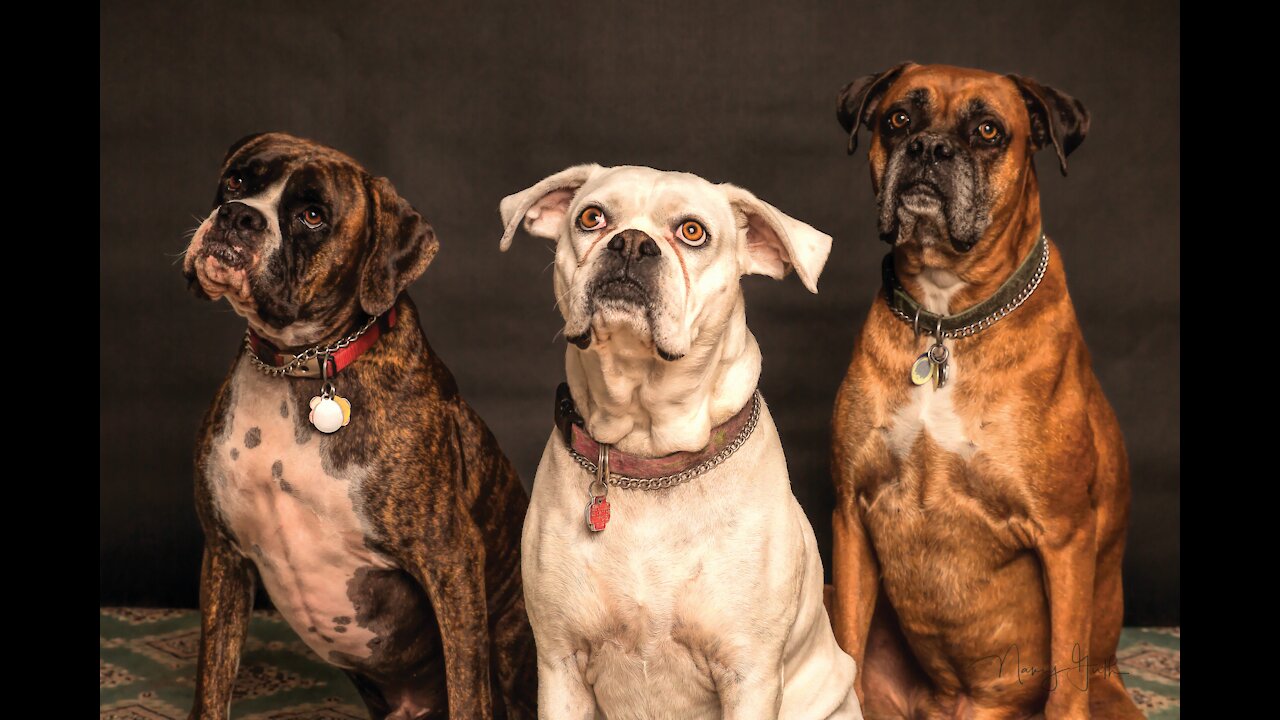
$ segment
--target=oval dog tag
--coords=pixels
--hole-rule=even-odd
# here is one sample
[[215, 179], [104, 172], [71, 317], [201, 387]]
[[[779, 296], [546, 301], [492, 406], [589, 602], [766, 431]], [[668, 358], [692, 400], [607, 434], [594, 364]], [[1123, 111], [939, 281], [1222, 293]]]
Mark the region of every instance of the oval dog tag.
[[911, 380], [917, 386], [923, 385], [932, 379], [934, 372], [934, 364], [931, 360], [927, 351], [917, 358], [912, 365], [910, 374]]

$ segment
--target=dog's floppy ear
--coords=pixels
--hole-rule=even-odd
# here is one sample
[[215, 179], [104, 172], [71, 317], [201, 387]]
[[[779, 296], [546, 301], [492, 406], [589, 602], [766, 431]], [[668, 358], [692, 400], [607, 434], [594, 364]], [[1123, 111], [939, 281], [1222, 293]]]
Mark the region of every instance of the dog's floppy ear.
[[595, 164], [584, 164], [568, 168], [543, 179], [536, 184], [520, 192], [505, 197], [500, 203], [500, 212], [504, 228], [499, 248], [505, 252], [510, 248], [516, 229], [522, 225], [527, 232], [537, 237], [556, 238], [575, 192], [602, 166]]
[[1088, 111], [1080, 101], [1051, 87], [1045, 86], [1029, 78], [1011, 74], [1009, 78], [1017, 85], [1027, 106], [1031, 124], [1031, 136], [1036, 152], [1052, 143], [1056, 151], [1062, 174], [1067, 175], [1067, 158], [1084, 140], [1089, 128], [1090, 118]]
[[264, 132], [260, 132], [247, 135], [239, 139], [229, 147], [222, 161], [222, 165], [225, 165], [236, 152], [251, 142], [268, 133]]
[[400, 197], [390, 182], [385, 177], [365, 179], [370, 205], [370, 250], [360, 271], [359, 299], [362, 309], [370, 315], [379, 315], [391, 308], [399, 294], [423, 273], [438, 251], [439, 243], [432, 227], [409, 203]]
[[841, 125], [849, 135], [847, 153], [852, 155], [857, 147], [857, 134], [860, 126], [865, 125], [870, 129], [870, 119], [875, 109], [878, 99], [903, 70], [914, 63], [907, 61], [880, 73], [861, 77], [849, 83], [839, 94], [837, 104], [837, 118]]
[[728, 184], [721, 185], [734, 211], [740, 232], [745, 236], [746, 256], [743, 269], [744, 273], [765, 275], [780, 280], [794, 267], [803, 284], [810, 292], [817, 293], [817, 281], [831, 250], [832, 238], [809, 225], [791, 217], [744, 189]]

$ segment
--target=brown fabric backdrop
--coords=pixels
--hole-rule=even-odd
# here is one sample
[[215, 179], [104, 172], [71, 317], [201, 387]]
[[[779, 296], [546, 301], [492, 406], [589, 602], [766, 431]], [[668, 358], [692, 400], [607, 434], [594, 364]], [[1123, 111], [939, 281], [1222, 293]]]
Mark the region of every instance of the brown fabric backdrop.
[[552, 392], [563, 376], [563, 343], [552, 299], [549, 244], [522, 235], [508, 255], [498, 252], [498, 199], [574, 163], [644, 164], [733, 182], [836, 237], [817, 297], [795, 280], [745, 279], [749, 323], [765, 354], [762, 390], [778, 420], [796, 494], [829, 553], [831, 493], [827, 462], [830, 412], [853, 342], [878, 286], [879, 257], [866, 157], [848, 158], [834, 114], [835, 94], [849, 80], [910, 58], [1027, 74], [1082, 99], [1093, 115], [1092, 133], [1070, 161], [1070, 178], [1061, 178], [1047, 153], [1040, 158], [1045, 226], [1063, 250], [1073, 295], [1098, 373], [1124, 428], [1132, 461], [1134, 500], [1125, 579], [1130, 624], [1179, 621], [1179, 24], [1176, 4], [1156, 1], [808, 3], [544, 2], [530, 8], [450, 0], [426, 3], [117, 3], [103, 6], [101, 34], [101, 486], [100, 602], [194, 607], [201, 538], [192, 507], [191, 451], [195, 430], [240, 341], [245, 325], [225, 304], [198, 303], [185, 290], [178, 263], [184, 232], [208, 211], [220, 159], [229, 144], [246, 133], [276, 128], [332, 144], [392, 180], [439, 231], [442, 252], [413, 290], [429, 338], [529, 484], [551, 425]]

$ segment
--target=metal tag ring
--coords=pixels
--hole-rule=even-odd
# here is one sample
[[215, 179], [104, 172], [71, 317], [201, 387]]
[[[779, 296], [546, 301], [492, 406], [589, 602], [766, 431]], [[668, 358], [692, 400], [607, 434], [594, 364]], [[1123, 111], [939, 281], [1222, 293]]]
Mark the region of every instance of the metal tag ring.
[[931, 361], [936, 364], [942, 364], [946, 362], [949, 356], [949, 350], [940, 342], [930, 347], [928, 354]]

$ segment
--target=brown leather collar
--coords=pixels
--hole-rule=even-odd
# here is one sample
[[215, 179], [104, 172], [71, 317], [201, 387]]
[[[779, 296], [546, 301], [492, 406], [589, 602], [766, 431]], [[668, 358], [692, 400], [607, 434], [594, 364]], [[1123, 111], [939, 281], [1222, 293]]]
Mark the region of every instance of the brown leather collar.
[[[737, 439], [751, 417], [757, 393], [753, 392], [752, 397], [734, 416], [711, 430], [709, 445], [698, 451], [679, 451], [660, 457], [646, 457], [625, 453], [611, 447], [609, 455], [609, 467], [612, 474], [639, 479], [664, 477], [695, 467], [714, 456]], [[555, 407], [555, 421], [558, 432], [569, 447], [582, 456], [593, 459], [599, 456], [600, 444], [585, 431], [583, 419], [577, 411], [567, 383], [561, 383], [557, 389]]]

